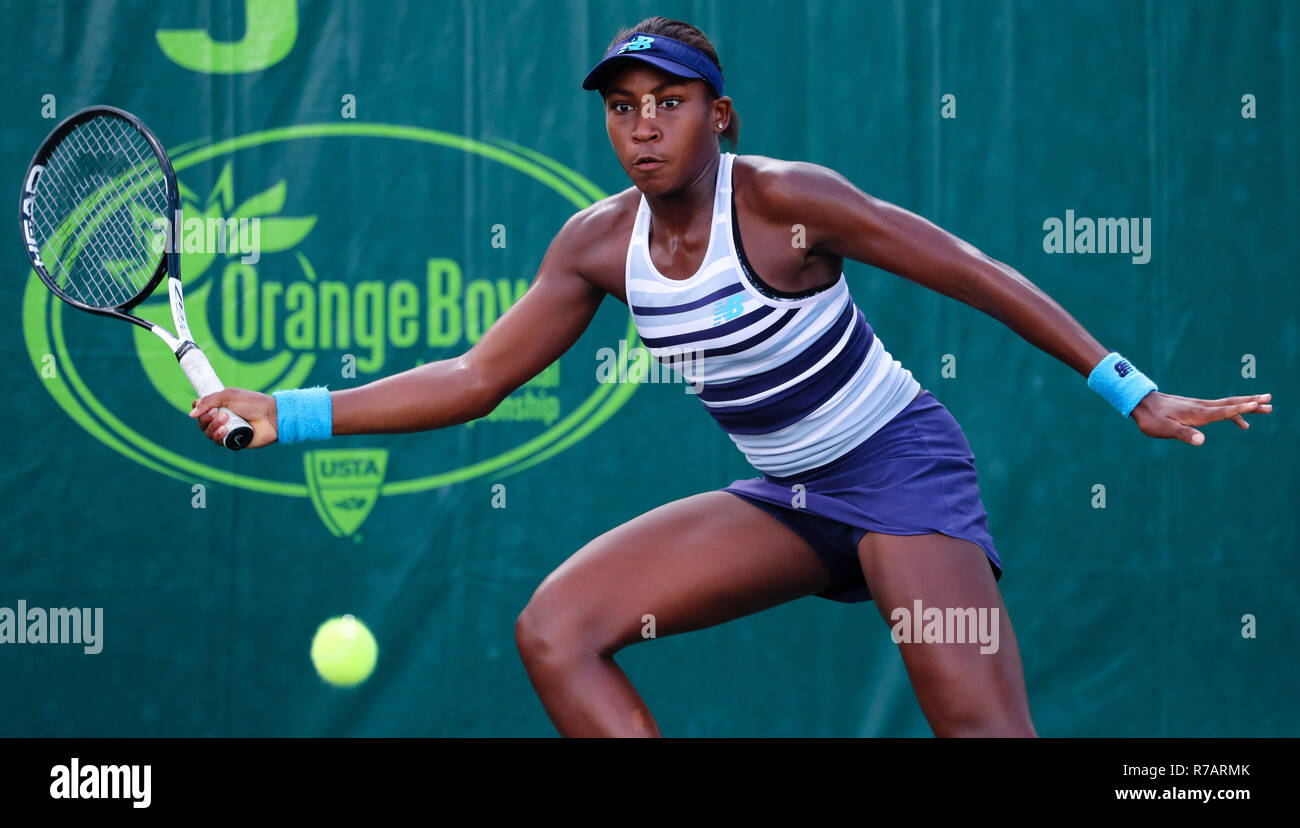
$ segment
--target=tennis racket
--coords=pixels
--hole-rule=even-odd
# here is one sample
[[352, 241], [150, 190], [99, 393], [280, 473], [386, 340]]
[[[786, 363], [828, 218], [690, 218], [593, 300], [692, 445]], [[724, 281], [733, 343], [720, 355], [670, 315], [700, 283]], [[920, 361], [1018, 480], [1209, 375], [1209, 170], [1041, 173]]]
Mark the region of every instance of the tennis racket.
[[[22, 240], [37, 275], [56, 296], [76, 308], [95, 314], [126, 320], [154, 332], [171, 350], [200, 398], [224, 388], [206, 357], [192, 339], [185, 315], [179, 259], [179, 190], [172, 165], [156, 136], [134, 115], [112, 107], [94, 106], [74, 113], [56, 127], [39, 147], [23, 179], [19, 215]], [[175, 334], [130, 313], [166, 276]], [[247, 422], [223, 406], [230, 419], [223, 445], [237, 451], [251, 442], [254, 432]]]

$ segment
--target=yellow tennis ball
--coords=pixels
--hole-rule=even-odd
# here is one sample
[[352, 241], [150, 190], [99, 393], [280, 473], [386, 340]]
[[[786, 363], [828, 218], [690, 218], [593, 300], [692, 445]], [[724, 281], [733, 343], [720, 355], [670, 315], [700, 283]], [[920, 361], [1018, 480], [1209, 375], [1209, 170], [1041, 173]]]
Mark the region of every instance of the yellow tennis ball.
[[313, 637], [310, 653], [312, 661], [319, 675], [326, 681], [336, 686], [345, 687], [355, 686], [366, 680], [372, 672], [377, 659], [377, 643], [369, 629], [359, 620], [349, 614], [329, 619], [320, 626]]

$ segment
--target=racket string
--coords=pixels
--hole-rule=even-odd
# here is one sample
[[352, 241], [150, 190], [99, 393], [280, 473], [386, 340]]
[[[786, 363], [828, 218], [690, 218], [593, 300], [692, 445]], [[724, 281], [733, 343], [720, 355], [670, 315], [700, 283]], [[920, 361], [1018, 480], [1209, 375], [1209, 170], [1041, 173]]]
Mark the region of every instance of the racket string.
[[[80, 286], [87, 288], [85, 298], [92, 298], [102, 305], [113, 306], [123, 303], [136, 294], [142, 285], [132, 279], [133, 289], [124, 297], [121, 290], [114, 290], [121, 282], [104, 271], [103, 262], [121, 262], [129, 251], [124, 248], [122, 239], [112, 232], [86, 232], [84, 228], [94, 223], [92, 196], [105, 187], [97, 181], [105, 176], [97, 172], [94, 178], [66, 169], [71, 155], [57, 154], [51, 157], [58, 182], [68, 179], [66, 183], [75, 195], [63, 238], [73, 240], [74, 247], [64, 251], [73, 263], [81, 262], [90, 277], [80, 281]], [[75, 288], [78, 284], [75, 272], [60, 263], [64, 284]], [[82, 249], [89, 247], [94, 258], [82, 258], [75, 246], [79, 238]], [[124, 271], [129, 274], [138, 269], [139, 252], [133, 256], [126, 256], [127, 260], [136, 259], [137, 268], [127, 267]], [[87, 149], [78, 139], [72, 146], [72, 150]], [[114, 212], [130, 211], [128, 207], [124, 205], [116, 208]], [[124, 178], [123, 185], [129, 187], [132, 182]], [[122, 218], [108, 217], [121, 224]], [[102, 137], [102, 131], [96, 130], [96, 137]], [[128, 172], [134, 172], [134, 165]]]
[[[149, 169], [147, 165], [151, 162], [157, 163], [152, 150], [146, 144], [145, 148], [148, 153], [147, 158], [143, 156], [138, 147], [134, 146], [128, 148], [123, 145], [119, 135], [109, 135], [123, 153], [135, 152], [135, 159], [131, 169], [132, 174]], [[139, 273], [141, 279], [139, 283], [132, 282], [136, 293], [148, 283], [151, 273], [141, 273], [137, 270], [131, 270], [131, 274]], [[163, 218], [168, 222], [172, 221], [174, 217], [167, 215], [167, 202], [165, 189], [162, 196], [161, 214]], [[164, 251], [171, 244], [170, 240], [175, 236], [169, 232]], [[161, 168], [159, 167], [152, 172], [161, 178]], [[144, 185], [148, 181], [141, 181], [140, 186]]]
[[[114, 116], [99, 116], [73, 128], [53, 150], [37, 183], [33, 217], [34, 233], [50, 276], [61, 291], [82, 304], [106, 308], [124, 306], [148, 286], [161, 255], [152, 248], [157, 219], [173, 220], [167, 213], [167, 190], [161, 167], [148, 141], [129, 122]], [[168, 224], [167, 244], [175, 237]]]
[[[133, 177], [142, 177], [146, 172], [157, 176], [161, 184], [161, 169], [158, 165], [151, 149], [138, 133], [133, 130], [129, 133], [138, 139], [139, 144], [129, 147], [123, 145], [119, 134], [105, 133], [105, 119], [98, 119], [88, 122], [87, 126], [93, 129], [101, 143], [107, 144], [109, 139], [132, 162], [126, 174]], [[132, 296], [147, 284], [152, 271], [143, 274], [140, 281], [134, 281], [133, 275], [139, 273], [139, 268], [128, 268], [126, 273], [132, 280]], [[120, 189], [130, 192], [132, 188], [141, 189], [148, 183], [147, 179], [121, 181]], [[120, 244], [122, 239], [115, 235], [109, 235], [106, 241], [111, 244], [116, 258], [122, 251]], [[164, 189], [160, 196], [162, 204], [159, 210], [150, 209], [151, 213], [161, 212], [162, 216], [166, 219], [166, 195]], [[126, 211], [129, 225], [138, 229], [127, 205], [117, 209]]]
[[[60, 287], [66, 289], [71, 276], [62, 258], [74, 236], [75, 227], [83, 223], [80, 206], [84, 201], [84, 189], [74, 177], [70, 182], [63, 182], [63, 155], [54, 154], [47, 160], [38, 194], [46, 191], [45, 184], [52, 184], [54, 188], [71, 189], [77, 194], [72, 211], [75, 222], [60, 219], [54, 212], [55, 206], [39, 198], [35, 201], [33, 215], [46, 220], [42, 226], [51, 228], [51, 234], [59, 244], [52, 249], [47, 248], [44, 253], [47, 269]], [[92, 282], [89, 286], [101, 300], [102, 296]]]
[[[101, 235], [95, 234], [90, 237], [98, 241], [102, 240], [110, 245], [113, 257], [112, 261], [120, 261], [120, 256], [124, 252], [119, 244], [120, 240], [118, 237], [111, 235], [104, 239]], [[104, 132], [101, 126], [102, 122], [98, 121], [90, 121], [87, 126], [95, 130], [97, 138], [104, 144]], [[133, 161], [132, 165], [128, 170], [127, 175], [134, 176], [139, 169], [139, 165], [142, 159], [137, 154]], [[137, 182], [126, 180], [121, 182], [122, 186], [128, 189]], [[133, 294], [143, 287], [143, 284], [133, 282]], [[114, 142], [122, 150], [121, 143], [114, 138]], [[136, 270], [134, 269], [127, 269], [128, 276]], [[130, 211], [128, 207], [125, 206], [119, 209]], [[99, 251], [103, 252], [102, 244]]]
[[[51, 216], [53, 227], [66, 226], [67, 230], [59, 237], [60, 245], [57, 254], [76, 257], [70, 247], [75, 246], [79, 238], [83, 248], [87, 245], [93, 245], [97, 248], [95, 252], [103, 258], [108, 256], [94, 234], [77, 235], [78, 229], [90, 219], [89, 211], [84, 205], [89, 194], [82, 180], [73, 177], [67, 186], [75, 192], [76, 198], [75, 204], [68, 219], [76, 219], [70, 223], [58, 221], [57, 217]], [[101, 291], [97, 280], [88, 280], [83, 284], [89, 295], [73, 297], [84, 301], [88, 298], [95, 299], [95, 304], [102, 306], [112, 306], [116, 304]], [[60, 284], [66, 292], [72, 285], [72, 274], [60, 258], [53, 261], [53, 269], [59, 273], [51, 273]], [[50, 160], [61, 162], [55, 171], [62, 180], [62, 157]], [[47, 175], [51, 168], [47, 165]]]

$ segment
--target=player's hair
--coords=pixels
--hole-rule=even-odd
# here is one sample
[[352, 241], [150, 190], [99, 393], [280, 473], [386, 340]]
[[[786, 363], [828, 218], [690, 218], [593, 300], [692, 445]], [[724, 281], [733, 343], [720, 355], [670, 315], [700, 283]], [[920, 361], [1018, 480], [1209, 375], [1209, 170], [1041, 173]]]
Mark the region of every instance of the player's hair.
[[[683, 21], [657, 16], [644, 19], [634, 26], [621, 29], [611, 41], [606, 52], [627, 39], [635, 32], [668, 37], [685, 43], [701, 51], [717, 66], [719, 73], [723, 74], [722, 68], [715, 50], [707, 37], [696, 27]], [[729, 151], [734, 151], [738, 144], [740, 125], [740, 119], [733, 106], [732, 113], [726, 128], [719, 136], [720, 145], [725, 140]], [[710, 102], [719, 97], [709, 84], [705, 83]]]

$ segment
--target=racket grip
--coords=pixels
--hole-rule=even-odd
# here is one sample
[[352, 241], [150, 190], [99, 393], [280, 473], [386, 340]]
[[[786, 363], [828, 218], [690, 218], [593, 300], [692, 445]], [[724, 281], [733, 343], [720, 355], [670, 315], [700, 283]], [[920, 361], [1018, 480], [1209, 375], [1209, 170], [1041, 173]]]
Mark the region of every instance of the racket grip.
[[[191, 344], [190, 348], [184, 350], [178, 362], [197, 393], [201, 397], [224, 390], [225, 386], [220, 381], [207, 358], [198, 347]], [[218, 410], [228, 416], [227, 429], [222, 445], [233, 451], [238, 451], [250, 443], [253, 437], [253, 429], [243, 418], [226, 407], [222, 406]]]

